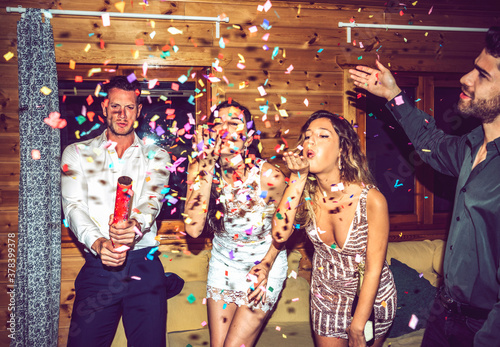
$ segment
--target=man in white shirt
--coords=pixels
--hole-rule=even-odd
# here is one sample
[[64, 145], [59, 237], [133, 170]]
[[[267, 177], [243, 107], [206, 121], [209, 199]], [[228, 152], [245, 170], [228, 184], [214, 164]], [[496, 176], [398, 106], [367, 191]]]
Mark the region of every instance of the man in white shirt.
[[[110, 346], [113, 339], [121, 316], [129, 345], [138, 346], [166, 346], [166, 280], [161, 262], [154, 253], [159, 242], [155, 240], [157, 229], [155, 220], [161, 209], [164, 189], [168, 186], [170, 158], [167, 151], [155, 145], [146, 145], [133, 131], [143, 105], [139, 104], [140, 84], [136, 80], [131, 83], [123, 76], [117, 76], [104, 86], [108, 94], [107, 99], [102, 104], [103, 114], [106, 118], [107, 128], [101, 135], [93, 139], [73, 144], [66, 148], [62, 157], [62, 198], [64, 214], [70, 228], [85, 247], [85, 262], [75, 282], [76, 297], [74, 304], [67, 346]], [[133, 179], [131, 212], [128, 221], [112, 223], [117, 185], [119, 176], [127, 176]]]

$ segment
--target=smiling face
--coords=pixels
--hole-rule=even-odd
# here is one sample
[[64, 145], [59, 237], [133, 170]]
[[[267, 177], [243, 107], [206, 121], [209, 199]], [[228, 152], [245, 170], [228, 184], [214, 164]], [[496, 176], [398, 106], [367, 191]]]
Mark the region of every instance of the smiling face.
[[142, 105], [138, 104], [136, 92], [134, 91], [127, 91], [117, 88], [113, 88], [108, 91], [108, 103], [103, 102], [101, 105], [103, 110], [103, 113], [106, 118], [107, 125], [109, 130], [108, 135], [108, 139], [112, 140], [113, 139], [117, 140], [126, 137], [133, 137], [134, 123], [139, 117]]
[[474, 63], [475, 68], [461, 78], [462, 90], [458, 104], [458, 109], [462, 114], [478, 118], [484, 123], [492, 123], [500, 113], [500, 58], [496, 58], [487, 53], [484, 49]]
[[340, 153], [339, 138], [330, 120], [326, 118], [319, 118], [311, 122], [304, 134], [303, 151], [304, 156], [308, 159], [310, 166], [310, 172], [314, 174], [337, 172], [339, 171], [339, 159]]
[[239, 108], [233, 107], [226, 107], [218, 110], [218, 112], [215, 116], [213, 130], [218, 132], [222, 139], [221, 155], [231, 155], [238, 151], [243, 151], [244, 147], [250, 145], [252, 138], [247, 138], [247, 124], [243, 113]]

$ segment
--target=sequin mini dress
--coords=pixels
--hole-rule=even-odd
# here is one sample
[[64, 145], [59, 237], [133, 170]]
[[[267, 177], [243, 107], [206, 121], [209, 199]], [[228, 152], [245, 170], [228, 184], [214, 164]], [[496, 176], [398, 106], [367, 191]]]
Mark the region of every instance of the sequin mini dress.
[[266, 311], [271, 310], [277, 301], [287, 274], [287, 254], [285, 248], [279, 253], [269, 273], [265, 303], [249, 303], [247, 291], [252, 286], [252, 282], [247, 280], [247, 275], [253, 266], [262, 260], [272, 245], [271, 223], [275, 208], [274, 204], [266, 204], [261, 186], [261, 169], [264, 161], [257, 159], [245, 182], [236, 187], [226, 184], [221, 194], [220, 201], [225, 204], [225, 212], [224, 218], [225, 232], [214, 232], [207, 284], [207, 298], [211, 298], [216, 301], [222, 300], [226, 303], [234, 303], [239, 306], [244, 305]]
[[[343, 248], [327, 245], [320, 239], [315, 220], [306, 229], [307, 234], [314, 246], [313, 265], [311, 285], [311, 317], [313, 328], [316, 334], [327, 337], [348, 338], [346, 331], [352, 320], [351, 311], [353, 300], [356, 293], [358, 281], [357, 270], [359, 261], [365, 262], [367, 245], [368, 228], [366, 202], [369, 189], [374, 186], [367, 186], [361, 192], [356, 211]], [[388, 331], [395, 317], [397, 304], [396, 289], [393, 276], [389, 269], [387, 262], [384, 260], [379, 287], [374, 304], [375, 326], [375, 339], [380, 338]]]

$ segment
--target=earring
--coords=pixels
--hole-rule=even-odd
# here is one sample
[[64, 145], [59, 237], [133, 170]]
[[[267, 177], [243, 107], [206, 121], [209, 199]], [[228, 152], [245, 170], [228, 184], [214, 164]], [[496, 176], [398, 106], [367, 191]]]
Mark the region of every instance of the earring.
[[339, 156], [339, 164], [338, 165], [339, 171], [342, 171], [343, 167], [342, 166], [341, 159]]

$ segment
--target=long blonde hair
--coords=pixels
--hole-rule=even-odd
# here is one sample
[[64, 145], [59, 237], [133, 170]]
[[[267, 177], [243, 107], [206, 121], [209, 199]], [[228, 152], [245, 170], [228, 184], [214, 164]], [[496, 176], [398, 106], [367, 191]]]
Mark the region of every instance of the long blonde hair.
[[[302, 127], [297, 147], [302, 146], [305, 139], [305, 133], [313, 121], [320, 118], [325, 118], [329, 119], [335, 131], [339, 137], [340, 157], [341, 162], [340, 177], [342, 183], [352, 183], [362, 185], [375, 185], [375, 180], [370, 172], [365, 154], [362, 152], [359, 137], [349, 122], [344, 118], [324, 110], [320, 110], [313, 113]], [[317, 202], [315, 198], [317, 187], [317, 181], [314, 174], [309, 173], [308, 177], [300, 202], [296, 216], [296, 222], [302, 226], [307, 226], [312, 220], [317, 209]]]

